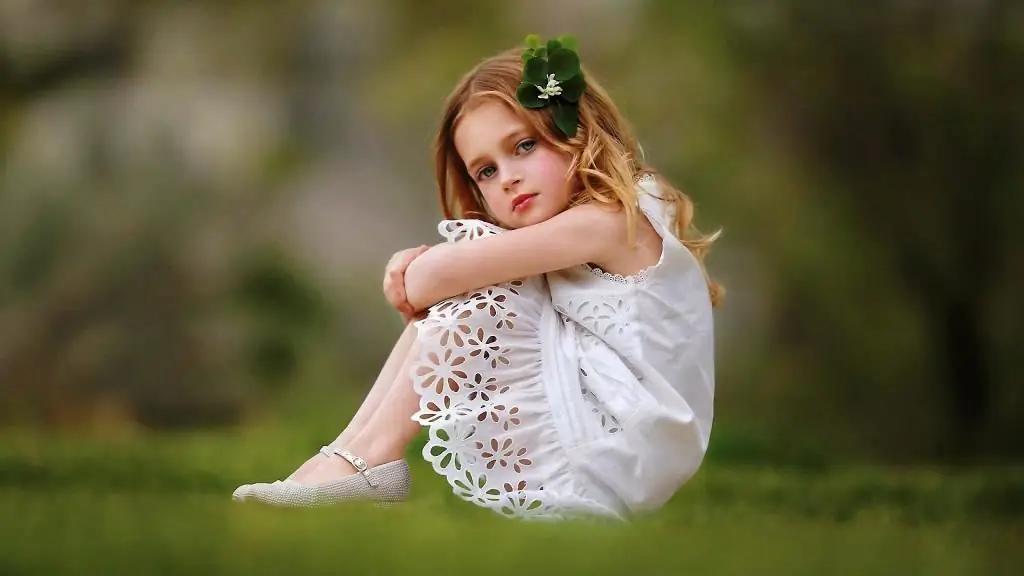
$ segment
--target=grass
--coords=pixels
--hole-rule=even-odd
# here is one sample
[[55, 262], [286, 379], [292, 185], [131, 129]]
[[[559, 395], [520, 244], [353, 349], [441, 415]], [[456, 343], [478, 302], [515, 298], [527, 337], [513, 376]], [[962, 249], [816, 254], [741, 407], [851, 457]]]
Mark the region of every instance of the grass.
[[459, 501], [416, 455], [418, 447], [410, 447], [415, 483], [413, 500], [392, 510], [378, 510], [362, 504], [320, 510], [290, 510], [232, 503], [230, 493], [239, 482], [277, 478], [315, 446], [310, 428], [283, 434], [278, 427], [253, 427], [234, 432], [82, 439], [7, 431], [0, 439], [0, 574], [99, 574], [123, 570], [135, 574], [405, 574], [443, 572], [449, 574], [621, 574], [626, 570], [649, 574], [1010, 574], [1014, 567], [1024, 505], [1024, 470], [1008, 469], [950, 471], [864, 467], [768, 467], [711, 461], [662, 512], [625, 526], [580, 522], [548, 525], [513, 522]]

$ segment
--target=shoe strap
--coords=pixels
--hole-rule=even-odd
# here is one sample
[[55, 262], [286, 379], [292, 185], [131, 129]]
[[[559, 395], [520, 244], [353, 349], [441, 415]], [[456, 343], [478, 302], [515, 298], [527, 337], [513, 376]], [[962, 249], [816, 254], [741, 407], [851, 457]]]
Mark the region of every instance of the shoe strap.
[[336, 448], [331, 448], [332, 453], [342, 457], [352, 465], [364, 478], [370, 486], [376, 488], [378, 485], [369, 473], [370, 471], [365, 461], [360, 457], [354, 455], [347, 451]]

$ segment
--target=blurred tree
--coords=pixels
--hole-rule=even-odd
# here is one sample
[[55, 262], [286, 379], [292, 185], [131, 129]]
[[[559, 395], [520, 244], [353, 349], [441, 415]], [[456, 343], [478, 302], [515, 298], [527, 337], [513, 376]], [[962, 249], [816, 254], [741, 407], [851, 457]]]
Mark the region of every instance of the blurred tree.
[[[845, 3], [789, 0], [767, 6], [746, 2], [728, 11], [740, 69], [749, 74], [753, 115], [766, 114], [780, 145], [791, 146], [820, 192], [804, 198], [844, 220], [856, 249], [873, 261], [871, 276], [843, 275], [842, 249], [825, 247], [838, 261], [819, 272], [858, 290], [845, 290], [848, 300], [827, 300], [825, 283], [810, 284], [802, 277], [785, 278], [778, 328], [783, 341], [809, 362], [830, 367], [817, 373], [830, 380], [854, 377], [845, 387], [883, 392], [861, 404], [877, 403], [867, 411], [848, 410], [847, 417], [871, 420], [887, 411], [876, 404], [892, 396], [883, 390], [918, 385], [923, 396], [938, 393], [942, 413], [929, 451], [937, 456], [963, 459], [1000, 451], [1022, 455], [1020, 443], [1009, 441], [1011, 421], [996, 422], [998, 402], [1019, 401], [1016, 370], [1007, 370], [1007, 342], [1020, 340], [1020, 298], [1022, 274], [1021, 243], [1014, 231], [1021, 215], [1024, 148], [1024, 5], [1010, 1]], [[857, 312], [845, 318], [855, 330], [836, 327], [836, 333], [897, 343], [900, 319], [884, 315], [885, 305], [875, 300], [888, 292], [913, 311], [921, 342], [911, 353], [889, 358], [905, 367], [894, 371], [882, 366], [855, 368], [872, 358], [851, 356], [863, 348], [821, 332], [833, 330], [821, 320], [838, 316], [814, 309], [823, 304], [845, 306]], [[923, 405], [910, 401], [891, 411], [885, 432], [866, 431], [880, 442]], [[804, 243], [838, 242], [842, 234], [834, 231], [828, 236], [803, 236]], [[842, 366], [854, 367], [843, 375], [835, 370]]]
[[[0, 25], [0, 71], [0, 111], [9, 111], [16, 106], [79, 79], [121, 73], [129, 63], [135, 10], [140, 3], [123, 0], [101, 0], [84, 9], [67, 6], [61, 8], [25, 5], [20, 7], [13, 6], [7, 11], [0, 11], [0, 15], [10, 15], [11, 20]], [[48, 14], [35, 13], [47, 9], [52, 11]], [[66, 34], [53, 33], [64, 29]]]
[[[266, 146], [230, 149], [251, 153], [242, 168], [251, 181], [215, 178], [202, 172], [217, 130], [199, 136], [176, 128], [180, 118], [191, 119], [193, 128], [202, 128], [189, 107], [246, 93], [186, 88], [213, 84], [208, 63], [240, 54], [246, 61], [231, 70], [240, 76], [263, 65], [287, 80], [287, 61], [276, 48], [294, 41], [286, 16], [299, 14], [295, 6], [273, 9], [264, 4], [202, 2], [186, 7], [172, 3], [107, 0], [62, 10], [12, 10], [18, 22], [0, 22], [0, 101], [0, 150], [8, 161], [0, 175], [0, 316], [0, 419], [60, 426], [95, 425], [100, 418], [160, 428], [232, 424], [261, 396], [251, 389], [250, 375], [280, 383], [295, 377], [313, 332], [330, 318], [295, 265], [283, 258], [247, 260], [250, 245], [265, 245], [263, 226], [276, 217], [273, 190], [305, 165], [293, 152], [295, 143], [267, 138]], [[175, 61], [195, 75], [188, 81], [161, 85], [159, 80]], [[143, 100], [154, 109], [178, 106], [171, 126], [144, 112]], [[243, 34], [215, 34], [218, 21], [244, 22]], [[231, 316], [225, 302], [239, 301], [244, 317]], [[164, 33], [162, 42], [144, 36], [147, 30]], [[217, 125], [223, 132], [240, 126]], [[149, 91], [150, 81], [164, 88]]]
[[295, 376], [302, 352], [310, 338], [319, 335], [326, 326], [330, 309], [320, 298], [315, 288], [307, 283], [287, 256], [274, 249], [264, 249], [244, 258], [239, 272], [235, 273], [236, 284], [231, 291], [231, 296], [248, 326], [248, 368], [260, 382], [269, 385], [281, 385]]

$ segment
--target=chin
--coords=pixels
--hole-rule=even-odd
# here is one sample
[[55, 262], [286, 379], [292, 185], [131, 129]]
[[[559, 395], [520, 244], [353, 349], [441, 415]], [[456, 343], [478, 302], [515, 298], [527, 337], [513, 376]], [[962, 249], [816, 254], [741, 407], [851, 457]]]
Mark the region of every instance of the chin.
[[508, 227], [515, 229], [522, 228], [538, 224], [550, 219], [561, 211], [552, 211], [551, 208], [543, 205], [534, 205], [521, 214], [513, 212], [507, 216], [507, 221]]

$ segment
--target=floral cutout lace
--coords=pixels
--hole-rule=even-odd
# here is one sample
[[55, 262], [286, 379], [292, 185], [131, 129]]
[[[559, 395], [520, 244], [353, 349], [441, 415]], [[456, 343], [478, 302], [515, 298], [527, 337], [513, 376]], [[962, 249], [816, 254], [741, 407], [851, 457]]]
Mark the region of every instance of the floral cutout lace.
[[[443, 301], [431, 308], [427, 317], [417, 323], [420, 354], [412, 369], [413, 386], [420, 396], [419, 409], [411, 418], [430, 428], [423, 455], [437, 473], [446, 478], [456, 496], [504, 515], [521, 518], [559, 518], [559, 507], [548, 501], [534, 452], [539, 444], [532, 429], [523, 427], [525, 406], [531, 401], [523, 395], [524, 381], [539, 378], [539, 365], [533, 370], [520, 366], [523, 351], [535, 350], [541, 306], [550, 302], [540, 277], [509, 282]], [[479, 220], [442, 221], [437, 230], [450, 242], [473, 240], [501, 233], [502, 229]]]
[[614, 434], [621, 431], [621, 426], [618, 420], [605, 409], [601, 401], [594, 392], [587, 387], [587, 382], [590, 377], [589, 371], [582, 367], [580, 368], [581, 380], [581, 390], [584, 401], [589, 405], [591, 415], [598, 421], [605, 433], [610, 434]]
[[625, 334], [628, 328], [628, 316], [630, 312], [629, 300], [621, 296], [613, 295], [612, 296], [596, 297], [583, 299], [577, 298], [571, 298], [567, 300], [564, 307], [559, 307], [558, 311], [568, 319], [574, 319], [594, 334], [603, 338], [613, 334], [621, 336]]
[[444, 220], [438, 226], [438, 232], [450, 242], [457, 242], [467, 240], [473, 240], [484, 237], [496, 235], [504, 231], [502, 228], [484, 221], [470, 219], [468, 220]]

